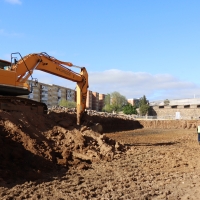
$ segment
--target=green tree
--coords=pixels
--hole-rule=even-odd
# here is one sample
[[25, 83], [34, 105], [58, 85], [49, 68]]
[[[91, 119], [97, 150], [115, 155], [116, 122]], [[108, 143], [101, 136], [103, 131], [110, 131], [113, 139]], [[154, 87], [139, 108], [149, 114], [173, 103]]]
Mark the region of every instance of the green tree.
[[167, 99], [165, 100], [164, 101], [164, 105], [169, 105], [170, 101]]
[[111, 100], [110, 94], [107, 94], [105, 98], [104, 103], [106, 105], [110, 105], [110, 98]]
[[103, 111], [111, 113], [112, 111], [112, 107], [110, 103], [110, 98], [111, 100], [110, 94], [107, 94], [105, 98], [104, 104]]
[[123, 107], [123, 113], [128, 115], [133, 114], [137, 114], [137, 111], [135, 106], [133, 106], [129, 103]]
[[125, 96], [121, 95], [120, 93], [115, 91], [116, 92], [111, 93], [111, 103], [113, 110], [113, 111], [118, 112], [123, 110], [123, 106], [127, 104], [127, 100], [126, 100]]
[[147, 100], [145, 94], [141, 99], [140, 97], [139, 106], [139, 110], [141, 115], [143, 116], [147, 114], [149, 109], [149, 104]]
[[103, 109], [103, 111], [110, 112], [114, 111], [117, 112], [121, 111], [123, 110], [123, 106], [127, 104], [127, 101], [125, 97], [118, 92], [114, 91], [116, 92], [110, 93], [112, 94], [107, 94], [105, 100], [105, 105]]
[[68, 101], [65, 99], [61, 99], [59, 103], [59, 105], [67, 108], [76, 108], [76, 102], [72, 101]]

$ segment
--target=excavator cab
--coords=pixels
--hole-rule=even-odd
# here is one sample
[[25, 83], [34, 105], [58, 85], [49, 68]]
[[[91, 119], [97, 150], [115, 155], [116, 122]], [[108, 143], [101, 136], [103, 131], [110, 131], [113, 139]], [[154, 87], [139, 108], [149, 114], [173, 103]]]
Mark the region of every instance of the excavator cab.
[[7, 61], [3, 60], [0, 60], [0, 69], [5, 70], [9, 70], [10, 68], [11, 63]]
[[0, 59], [0, 92], [0, 96], [15, 96], [24, 95], [28, 95], [30, 92], [29, 88], [25, 87], [20, 87], [16, 85], [16, 75], [15, 71], [12, 71], [11, 68], [11, 62], [3, 60]]

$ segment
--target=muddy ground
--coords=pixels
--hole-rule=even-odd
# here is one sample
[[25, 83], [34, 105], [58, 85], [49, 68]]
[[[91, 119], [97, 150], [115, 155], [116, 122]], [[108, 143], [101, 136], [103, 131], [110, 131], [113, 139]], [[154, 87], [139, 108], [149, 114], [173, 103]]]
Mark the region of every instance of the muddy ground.
[[[73, 113], [57, 112], [52, 112], [47, 115], [40, 115], [28, 112], [26, 113], [0, 111], [0, 199], [75, 199], [171, 199], [199, 199], [200, 193], [199, 189], [200, 183], [200, 164], [199, 157], [200, 146], [197, 141], [196, 127], [197, 122], [192, 121], [188, 122], [184, 121], [163, 122], [141, 121], [128, 122], [123, 120], [100, 117], [95, 116], [95, 120], [89, 115], [82, 126], [75, 125], [75, 116]], [[126, 124], [132, 124], [127, 127], [135, 130], [117, 131], [117, 126], [127, 128]], [[111, 132], [111, 127], [115, 127], [115, 131]], [[102, 123], [103, 131], [98, 123]], [[109, 124], [105, 125], [108, 120]]]

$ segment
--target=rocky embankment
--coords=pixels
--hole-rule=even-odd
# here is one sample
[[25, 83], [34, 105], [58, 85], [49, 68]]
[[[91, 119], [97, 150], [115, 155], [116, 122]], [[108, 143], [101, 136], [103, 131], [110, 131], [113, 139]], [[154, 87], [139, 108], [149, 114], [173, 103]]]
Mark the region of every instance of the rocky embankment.
[[[109, 113], [93, 111], [94, 110], [87, 110], [87, 112], [83, 120], [83, 124], [87, 126], [92, 126], [95, 124], [100, 124], [102, 127], [102, 132], [106, 133], [113, 132], [125, 131], [138, 129], [145, 128], [151, 128], [156, 129], [154, 128], [175, 129], [196, 129], [197, 126], [200, 125], [200, 120], [168, 120], [146, 119], [137, 119], [133, 116], [129, 115], [121, 115]], [[74, 121], [75, 119], [75, 109], [69, 109], [62, 107], [52, 107], [49, 111], [51, 112], [56, 110], [56, 112], [69, 112], [74, 114]]]

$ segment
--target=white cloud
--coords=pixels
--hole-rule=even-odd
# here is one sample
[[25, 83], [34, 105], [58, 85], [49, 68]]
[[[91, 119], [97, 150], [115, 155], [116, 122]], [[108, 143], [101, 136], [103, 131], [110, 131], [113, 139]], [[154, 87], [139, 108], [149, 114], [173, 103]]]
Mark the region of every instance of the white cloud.
[[22, 37], [25, 36], [21, 33], [11, 32], [9, 32], [4, 29], [0, 29], [0, 36], [11, 37]]
[[52, 75], [48, 73], [41, 71], [37, 70], [36, 69], [32, 75], [33, 78], [37, 78], [39, 82], [45, 83], [51, 85], [52, 85], [52, 84], [61, 86], [73, 89], [75, 89], [76, 83], [73, 82], [63, 78], [57, 77], [59, 76]]
[[19, 4], [19, 5], [23, 3], [19, 0], [4, 0], [7, 2], [11, 4]]
[[174, 99], [187, 98], [191, 98], [195, 95], [200, 97], [200, 86], [196, 85], [193, 83], [179, 80], [179, 79], [169, 74], [160, 74], [154, 75], [144, 72], [120, 71], [122, 70], [111, 69], [113, 70], [109, 70], [101, 72], [90, 72], [89, 77], [90, 90], [105, 94], [117, 91], [128, 98], [139, 98], [145, 95], [150, 100]]
[[[115, 91], [119, 92], [127, 98], [139, 98], [144, 95], [151, 101], [158, 100], [171, 99], [192, 98], [196, 95], [196, 98], [200, 98], [200, 86], [195, 84], [191, 82], [182, 81], [175, 77], [169, 74], [157, 74], [155, 75], [144, 72], [121, 71], [121, 70], [112, 69], [100, 72], [89, 72], [89, 90], [97, 92], [104, 94], [111, 93]], [[65, 87], [72, 88], [70, 89], [75, 89], [76, 83], [47, 73], [36, 70], [33, 74], [33, 78], [38, 78], [38, 81], [43, 83], [59, 85]]]

